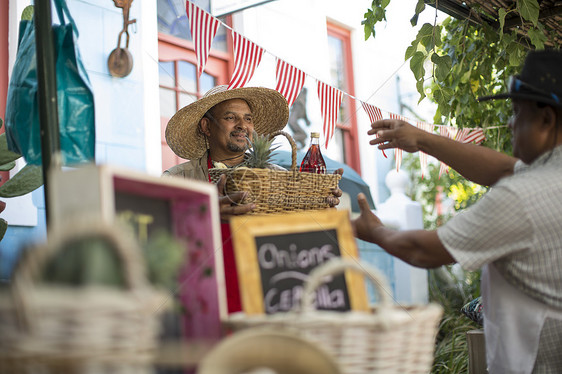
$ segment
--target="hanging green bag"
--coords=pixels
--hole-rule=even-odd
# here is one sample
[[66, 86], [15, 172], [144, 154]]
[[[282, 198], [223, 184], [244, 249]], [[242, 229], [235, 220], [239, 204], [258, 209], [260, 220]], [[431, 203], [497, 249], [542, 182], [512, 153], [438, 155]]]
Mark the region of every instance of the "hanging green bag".
[[[78, 31], [67, 7], [65, 0], [53, 0], [61, 25], [53, 25], [53, 36], [54, 40], [60, 141], [63, 165], [69, 165], [95, 161], [95, 128], [93, 92], [77, 46]], [[42, 161], [39, 116], [35, 29], [33, 21], [23, 20], [20, 23], [18, 50], [8, 89], [5, 124], [9, 149], [22, 155], [28, 163], [39, 165]]]

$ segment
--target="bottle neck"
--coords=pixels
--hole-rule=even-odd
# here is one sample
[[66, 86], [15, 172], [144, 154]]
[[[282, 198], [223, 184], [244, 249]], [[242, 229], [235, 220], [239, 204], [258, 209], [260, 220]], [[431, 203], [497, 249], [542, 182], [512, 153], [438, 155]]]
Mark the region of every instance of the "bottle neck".
[[319, 146], [319, 138], [317, 137], [313, 137], [312, 136], [311, 141], [310, 145], [312, 146], [315, 145]]

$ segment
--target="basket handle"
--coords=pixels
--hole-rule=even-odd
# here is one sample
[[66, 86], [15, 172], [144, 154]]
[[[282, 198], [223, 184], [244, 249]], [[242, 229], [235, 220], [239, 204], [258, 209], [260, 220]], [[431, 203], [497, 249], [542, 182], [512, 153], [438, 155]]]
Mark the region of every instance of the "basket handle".
[[289, 142], [291, 146], [291, 171], [296, 171], [297, 169], [296, 164], [297, 156], [296, 151], [297, 147], [295, 142], [291, 135], [284, 131], [280, 130], [274, 132], [269, 135], [270, 140], [279, 135], [282, 135], [286, 137]]
[[313, 303], [315, 299], [315, 291], [318, 287], [326, 282], [326, 277], [342, 273], [347, 270], [352, 270], [360, 273], [370, 280], [377, 293], [381, 307], [390, 307], [393, 303], [391, 292], [385, 276], [381, 274], [379, 270], [364, 262], [354, 259], [333, 258], [327, 262], [313, 269], [304, 285], [303, 297], [301, 303], [302, 312], [309, 312], [314, 310]]
[[47, 262], [66, 244], [77, 239], [96, 236], [107, 240], [121, 260], [124, 273], [125, 284], [128, 289], [138, 291], [147, 289], [148, 285], [141, 250], [136, 242], [129, 234], [124, 227], [118, 226], [125, 230], [121, 231], [112, 226], [98, 222], [81, 222], [74, 225], [67, 225], [61, 230], [49, 233], [49, 244], [28, 250], [16, 269], [12, 286], [12, 297], [23, 328], [32, 329], [33, 318], [28, 299], [34, 283]]

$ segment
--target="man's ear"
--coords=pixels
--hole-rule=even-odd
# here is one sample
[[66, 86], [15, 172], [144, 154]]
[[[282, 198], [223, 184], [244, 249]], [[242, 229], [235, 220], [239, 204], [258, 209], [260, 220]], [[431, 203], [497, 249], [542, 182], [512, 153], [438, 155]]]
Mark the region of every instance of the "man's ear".
[[210, 129], [209, 129], [211, 121], [208, 118], [204, 117], [200, 120], [199, 125], [199, 127], [202, 133], [208, 137], [210, 137]]
[[556, 126], [556, 120], [557, 118], [556, 113], [554, 108], [548, 105], [542, 108], [541, 109], [541, 122], [544, 129], [550, 129]]

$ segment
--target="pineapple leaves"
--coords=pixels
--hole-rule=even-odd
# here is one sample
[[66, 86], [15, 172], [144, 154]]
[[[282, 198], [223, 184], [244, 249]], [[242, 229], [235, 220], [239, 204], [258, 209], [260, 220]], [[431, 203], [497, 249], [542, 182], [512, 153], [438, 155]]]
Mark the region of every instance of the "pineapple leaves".
[[250, 168], [267, 168], [269, 165], [274, 152], [279, 146], [272, 148], [272, 144], [274, 139], [270, 139], [268, 135], [259, 135], [254, 131], [252, 135], [252, 140], [248, 139], [248, 141], [250, 148], [248, 152], [248, 156], [246, 160], [243, 165]]

